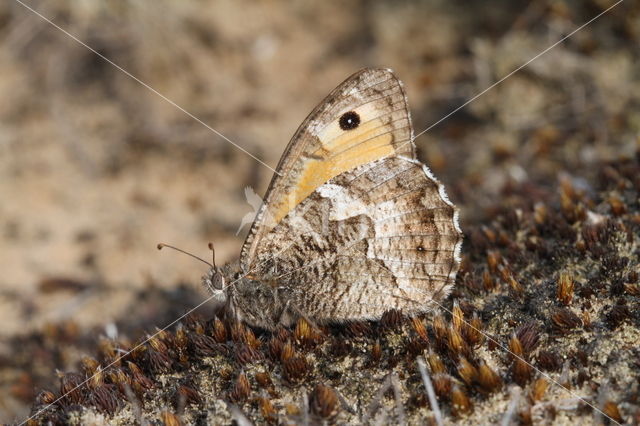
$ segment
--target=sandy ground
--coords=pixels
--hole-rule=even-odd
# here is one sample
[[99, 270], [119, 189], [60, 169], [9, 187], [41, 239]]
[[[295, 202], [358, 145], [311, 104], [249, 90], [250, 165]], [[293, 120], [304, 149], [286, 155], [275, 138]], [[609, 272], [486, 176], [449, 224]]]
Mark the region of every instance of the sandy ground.
[[[109, 323], [122, 330], [161, 324], [206, 298], [198, 282], [207, 267], [179, 253], [158, 252], [154, 246], [162, 240], [209, 259], [207, 242], [214, 241], [219, 264], [237, 257], [243, 238], [236, 235], [242, 217], [253, 210], [243, 194], [247, 185], [262, 194], [273, 172], [17, 3], [9, 0], [0, 4], [0, 193], [0, 369], [0, 422], [24, 418], [34, 395], [14, 391], [24, 376], [12, 358], [14, 339], [71, 322], [82, 332], [98, 337]], [[492, 1], [481, 7], [445, 2], [387, 2], [167, 1], [115, 2], [50, 0], [26, 2], [75, 36], [272, 167], [300, 122], [325, 94], [354, 71], [365, 66], [391, 66], [406, 85], [417, 132], [424, 129], [613, 3], [606, 1]], [[640, 12], [638, 3], [627, 1], [417, 140], [421, 156], [447, 186], [467, 225], [482, 223], [487, 207], [508, 183], [532, 179], [554, 192], [558, 174], [582, 169], [585, 180], [593, 163], [633, 154], [638, 147]], [[78, 358], [51, 361], [50, 371], [28, 371], [33, 389], [54, 383], [54, 368], [71, 369]]]

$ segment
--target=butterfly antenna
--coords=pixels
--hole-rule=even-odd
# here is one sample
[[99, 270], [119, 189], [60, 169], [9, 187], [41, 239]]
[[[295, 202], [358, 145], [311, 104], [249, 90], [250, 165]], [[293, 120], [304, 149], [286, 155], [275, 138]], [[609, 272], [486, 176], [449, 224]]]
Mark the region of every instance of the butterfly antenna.
[[215, 251], [214, 246], [212, 242], [210, 242], [208, 243], [208, 247], [212, 252], [212, 263], [214, 268], [216, 268], [215, 255]]
[[213, 264], [197, 256], [186, 251], [171, 245], [162, 243], [158, 243], [157, 246], [158, 250], [160, 250], [165, 247], [167, 247], [187, 255], [200, 261], [206, 264], [212, 268], [215, 268], [215, 261]]

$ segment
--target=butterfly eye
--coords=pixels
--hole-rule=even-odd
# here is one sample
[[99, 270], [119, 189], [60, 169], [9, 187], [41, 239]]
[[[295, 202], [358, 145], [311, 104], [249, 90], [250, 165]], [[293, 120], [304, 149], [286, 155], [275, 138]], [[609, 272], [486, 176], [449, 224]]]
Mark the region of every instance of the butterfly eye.
[[225, 281], [224, 276], [220, 271], [216, 271], [213, 276], [212, 279], [212, 284], [213, 288], [217, 290], [221, 290], [223, 289], [225, 285]]
[[360, 116], [354, 111], [350, 111], [345, 113], [340, 117], [339, 122], [340, 128], [343, 130], [350, 130], [354, 129], [358, 127], [360, 123]]

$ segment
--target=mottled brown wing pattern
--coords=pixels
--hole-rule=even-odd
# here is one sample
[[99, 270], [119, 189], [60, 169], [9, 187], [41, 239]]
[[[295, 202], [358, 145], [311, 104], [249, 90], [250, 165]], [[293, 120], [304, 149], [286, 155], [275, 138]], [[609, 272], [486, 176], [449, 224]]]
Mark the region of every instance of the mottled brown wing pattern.
[[459, 264], [459, 253], [462, 236], [457, 219], [457, 210], [448, 200], [443, 188], [423, 165], [411, 158], [392, 157], [374, 161], [340, 174], [318, 188], [306, 199], [298, 205], [263, 238], [256, 259], [257, 270], [255, 275], [264, 281], [292, 292], [298, 309], [318, 321], [363, 318], [379, 318], [382, 313], [391, 308], [401, 309], [408, 313], [422, 312], [433, 309], [433, 302], [446, 297], [452, 287]]
[[[261, 252], [265, 250], [262, 241], [287, 215], [322, 185], [338, 175], [380, 159], [400, 155], [414, 159], [414, 150], [411, 142], [412, 132], [406, 98], [401, 83], [389, 69], [365, 69], [351, 76], [326, 97], [299, 127], [285, 151], [277, 168], [278, 174], [274, 175], [261, 208], [250, 230], [241, 252], [241, 268], [246, 272], [252, 271]], [[339, 121], [344, 112], [356, 111], [360, 120], [358, 128], [346, 131], [341, 128]]]

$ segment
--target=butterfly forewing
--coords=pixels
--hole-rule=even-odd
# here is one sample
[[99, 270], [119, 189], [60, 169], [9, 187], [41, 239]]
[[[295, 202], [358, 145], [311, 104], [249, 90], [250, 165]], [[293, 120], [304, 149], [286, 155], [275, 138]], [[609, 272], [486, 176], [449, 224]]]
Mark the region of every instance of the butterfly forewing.
[[[341, 173], [384, 157], [402, 155], [413, 158], [412, 130], [406, 98], [402, 85], [389, 69], [364, 69], [352, 75], [327, 96], [304, 121], [293, 136], [280, 161], [268, 189], [261, 208], [242, 248], [241, 265], [245, 272], [252, 271], [263, 236], [269, 232], [291, 211], [320, 186]], [[340, 120], [347, 113], [356, 113], [359, 122], [356, 128], [344, 130], [345, 123]]]

